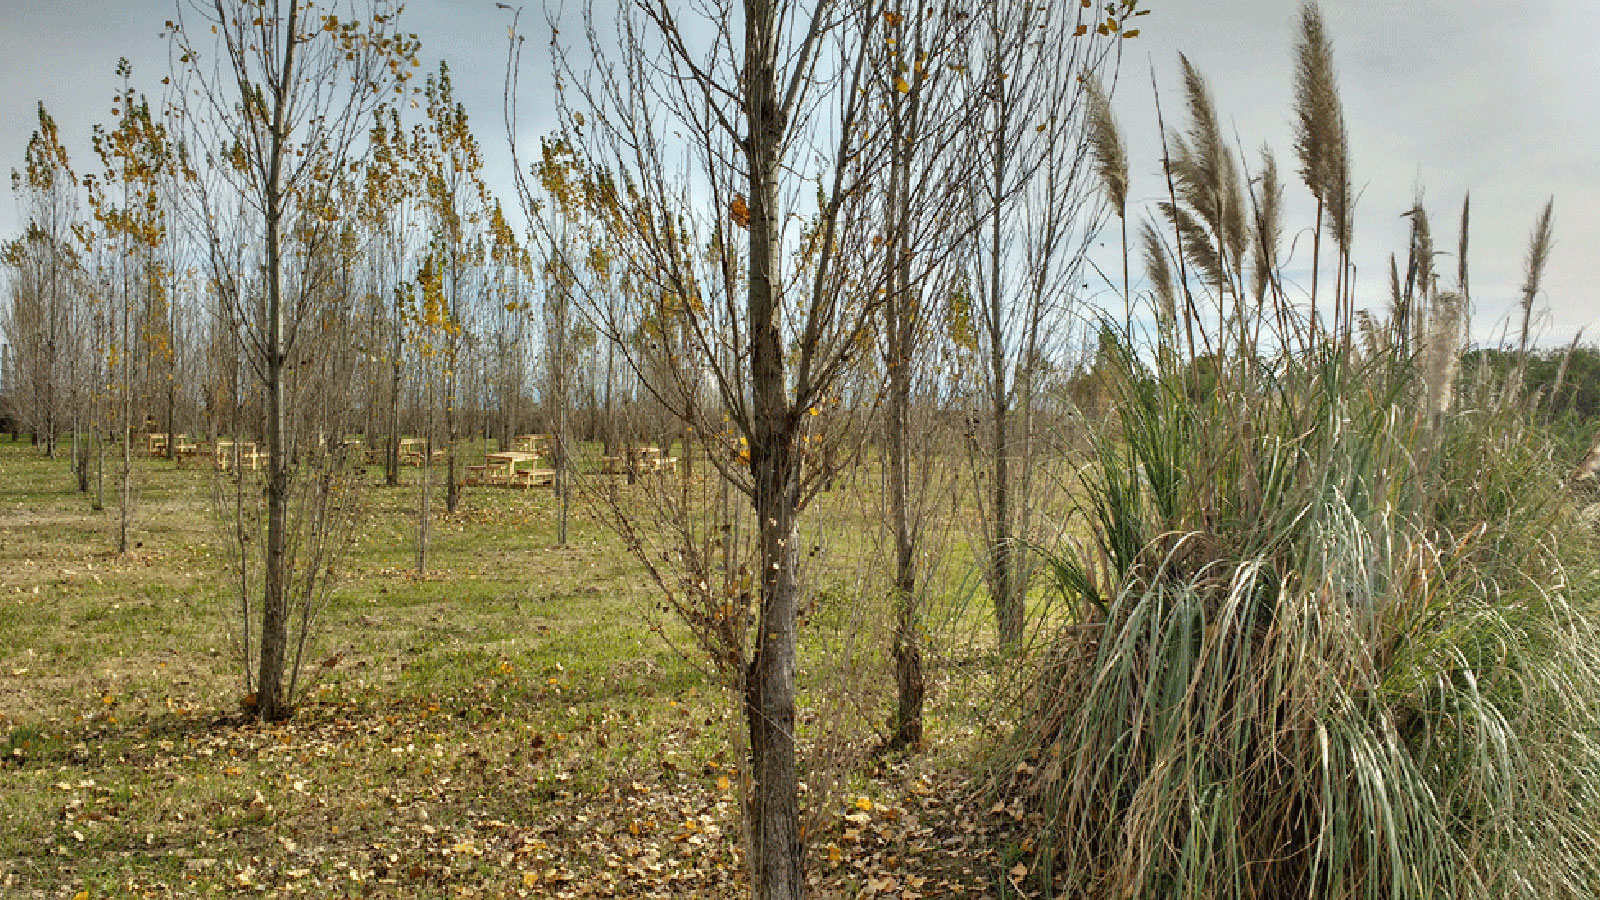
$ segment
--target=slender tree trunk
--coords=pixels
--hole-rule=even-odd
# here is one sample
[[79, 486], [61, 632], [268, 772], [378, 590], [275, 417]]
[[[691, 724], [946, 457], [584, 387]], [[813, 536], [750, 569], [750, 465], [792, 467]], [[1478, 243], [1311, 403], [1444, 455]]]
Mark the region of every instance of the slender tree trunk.
[[[460, 501], [457, 450], [458, 428], [459, 380], [456, 373], [459, 365], [459, 340], [457, 334], [460, 320], [459, 297], [459, 269], [455, 257], [455, 249], [452, 245], [450, 252], [450, 315], [447, 366], [445, 377], [446, 473], [447, 477], [446, 502], [446, 512], [452, 515], [457, 511]], [[460, 241], [452, 227], [452, 242]]]
[[90, 487], [91, 437], [87, 432], [80, 434], [82, 430], [81, 418], [74, 426], [73, 452], [76, 460], [76, 470], [77, 486], [79, 493], [87, 495]]
[[556, 377], [556, 401], [555, 432], [553, 436], [556, 472], [555, 484], [559, 502], [558, 545], [567, 546], [570, 515], [571, 483], [571, 461], [568, 442], [569, 420], [566, 347], [566, 298], [563, 296], [563, 310], [561, 320], [561, 331], [557, 342], [559, 359]]
[[403, 323], [398, 292], [395, 299], [394, 320], [395, 334], [391, 352], [391, 371], [389, 403], [387, 421], [387, 442], [385, 450], [385, 481], [390, 488], [400, 485], [400, 468], [399, 449], [400, 427], [399, 409], [402, 383]]
[[895, 554], [894, 608], [895, 612], [893, 651], [897, 692], [897, 705], [888, 746], [892, 749], [918, 746], [923, 740], [922, 716], [925, 694], [921, 648], [921, 630], [914, 537], [910, 509], [910, 471], [908, 450], [910, 385], [909, 366], [910, 323], [904, 320], [909, 311], [903, 308], [907, 298], [894, 296], [905, 289], [904, 279], [897, 278], [888, 305], [891, 353], [887, 410], [888, 417], [889, 509]]
[[47, 342], [47, 353], [51, 360], [46, 365], [46, 375], [44, 379], [44, 440], [46, 456], [52, 460], [56, 456], [56, 432], [54, 390], [54, 362], [56, 342], [53, 337]]
[[1001, 103], [1002, 120], [995, 128], [994, 168], [992, 185], [994, 208], [991, 214], [989, 242], [991, 246], [988, 327], [989, 333], [992, 430], [992, 455], [993, 477], [989, 494], [993, 519], [990, 540], [990, 582], [1000, 647], [1007, 653], [1020, 647], [1023, 628], [1023, 612], [1015, 584], [1012, 546], [1011, 435], [1010, 380], [1008, 376], [1000, 298], [1002, 287], [1002, 205], [1005, 183], [1004, 103]]
[[[130, 545], [129, 537], [132, 500], [132, 466], [133, 400], [131, 299], [126, 272], [124, 267], [120, 331], [122, 412], [121, 433], [122, 465], [120, 474], [118, 554], [126, 554]], [[127, 194], [125, 188], [124, 209], [127, 205]], [[129, 264], [125, 254], [125, 266]]]
[[745, 115], [749, 132], [745, 147], [750, 205], [747, 297], [752, 405], [750, 451], [761, 570], [760, 622], [747, 679], [746, 717], [751, 739], [751, 811], [753, 896], [761, 900], [798, 900], [803, 894], [803, 850], [798, 821], [798, 781], [794, 735], [798, 589], [795, 528], [799, 486], [794, 415], [787, 398], [781, 320], [779, 176], [785, 124], [777, 81], [779, 16], [775, 0], [745, 0]]
[[290, 484], [287, 410], [285, 405], [286, 317], [283, 300], [282, 222], [284, 205], [282, 179], [288, 124], [285, 120], [286, 90], [294, 81], [300, 3], [290, 3], [282, 68], [275, 80], [266, 191], [265, 234], [267, 302], [265, 380], [267, 466], [266, 492], [268, 512], [257, 703], [257, 712], [262, 720], [281, 720], [292, 714], [291, 698], [285, 695], [283, 677], [287, 649], [288, 597], [287, 518]]
[[893, 750], [918, 746], [922, 743], [925, 690], [922, 662], [916, 538], [911, 509], [912, 490], [909, 447], [912, 368], [920, 312], [910, 293], [912, 255], [908, 230], [913, 214], [910, 195], [911, 143], [917, 129], [920, 97], [913, 95], [908, 101], [892, 98], [890, 125], [894, 157], [889, 175], [888, 202], [894, 251], [884, 310], [887, 351], [886, 443], [888, 470], [888, 515], [895, 555], [893, 655], [897, 701], [887, 748]]
[[457, 444], [458, 419], [455, 408], [457, 401], [457, 382], [453, 372], [447, 372], [446, 377], [446, 406], [445, 413], [446, 435], [446, 473], [447, 477], [446, 506], [446, 514], [454, 514], [458, 508], [460, 497], [457, 473]]
[[614, 396], [613, 398], [615, 363], [614, 365], [615, 341], [607, 341], [605, 378], [603, 400], [605, 422], [602, 430], [603, 454], [609, 456], [616, 453]]
[[417, 569], [419, 573], [426, 573], [431, 533], [432, 440], [434, 426], [433, 409], [434, 398], [433, 378], [430, 372], [424, 394], [425, 422], [421, 461], [421, 486], [419, 510], [419, 526], [417, 556]]
[[168, 435], [167, 446], [167, 457], [169, 461], [177, 460], [178, 435], [175, 430], [176, 423], [178, 348], [178, 310], [176, 302], [177, 291], [175, 284], [167, 299], [167, 354], [166, 427]]
[[169, 461], [177, 460], [177, 451], [178, 437], [175, 431], [175, 418], [176, 396], [175, 373], [169, 369], [166, 399], [166, 421], [167, 443], [166, 456]]
[[[92, 510], [99, 511], [104, 510], [105, 478], [105, 444], [107, 423], [100, 419], [102, 407], [98, 400], [94, 405], [95, 412], [91, 426], [92, 438], [94, 442], [96, 459], [95, 494], [92, 504]], [[104, 376], [100, 381], [103, 385], [110, 376], [109, 371], [105, 371]], [[96, 365], [97, 375], [101, 370], [101, 364], [97, 361]], [[103, 351], [99, 356], [104, 359]]]

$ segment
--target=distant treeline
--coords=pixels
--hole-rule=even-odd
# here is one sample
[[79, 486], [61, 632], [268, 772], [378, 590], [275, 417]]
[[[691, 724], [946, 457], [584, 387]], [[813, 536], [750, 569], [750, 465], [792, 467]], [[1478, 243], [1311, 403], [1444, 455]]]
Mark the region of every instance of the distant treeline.
[[[1600, 415], [1600, 347], [1589, 345], [1573, 346], [1529, 351], [1523, 378], [1524, 392], [1550, 420], [1570, 419], [1575, 424], [1592, 424]], [[1464, 382], [1485, 379], [1503, 383], [1517, 367], [1517, 353], [1510, 349], [1473, 349], [1463, 354], [1458, 378]]]

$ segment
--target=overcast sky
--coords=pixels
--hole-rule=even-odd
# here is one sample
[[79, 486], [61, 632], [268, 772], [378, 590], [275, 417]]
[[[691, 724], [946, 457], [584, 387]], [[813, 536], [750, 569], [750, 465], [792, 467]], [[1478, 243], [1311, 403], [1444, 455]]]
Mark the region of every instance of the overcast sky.
[[[1539, 305], [1547, 308], [1542, 341], [1563, 343], [1582, 325], [1600, 338], [1600, 182], [1600, 0], [1324, 0], [1349, 128], [1359, 200], [1355, 235], [1362, 304], [1384, 303], [1388, 254], [1405, 250], [1405, 212], [1416, 189], [1422, 188], [1440, 249], [1454, 250], [1462, 195], [1472, 190], [1471, 269], [1477, 339], [1496, 336], [1517, 296], [1529, 232], [1544, 201], [1554, 195], [1556, 240]], [[1128, 42], [1116, 104], [1134, 162], [1133, 198], [1152, 202], [1163, 189], [1149, 75], [1152, 64], [1165, 94], [1169, 125], [1177, 118], [1177, 52], [1185, 52], [1210, 80], [1221, 115], [1251, 153], [1264, 141], [1274, 146], [1286, 177], [1291, 171], [1292, 40], [1297, 4], [1290, 0], [1144, 0], [1154, 13], [1140, 20], [1142, 37]], [[0, 172], [18, 167], [41, 100], [55, 116], [79, 172], [90, 170], [89, 128], [108, 119], [117, 56], [132, 60], [136, 83], [155, 91], [167, 67], [166, 44], [157, 36], [174, 9], [171, 0], [0, 0]], [[423, 42], [424, 65], [445, 57], [474, 122], [491, 172], [504, 172], [508, 164], [501, 111], [508, 13], [489, 0], [410, 0], [404, 17]], [[530, 137], [553, 126], [539, 88], [547, 82], [542, 40], [530, 40], [525, 79], [524, 125]], [[1312, 210], [1296, 181], [1289, 190], [1286, 237], [1311, 223]], [[19, 230], [16, 203], [0, 200], [0, 236]], [[1289, 266], [1291, 279], [1309, 263], [1308, 241], [1302, 240]], [[539, 4], [530, 2], [523, 24], [540, 19]], [[1439, 266], [1454, 275], [1453, 255]]]

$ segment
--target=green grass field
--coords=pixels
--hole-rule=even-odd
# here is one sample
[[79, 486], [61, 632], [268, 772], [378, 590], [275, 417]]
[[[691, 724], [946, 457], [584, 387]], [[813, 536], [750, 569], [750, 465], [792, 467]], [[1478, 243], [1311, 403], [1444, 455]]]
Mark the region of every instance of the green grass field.
[[[72, 490], [66, 460], [48, 460], [25, 443], [0, 442], [0, 897], [291, 896], [740, 896], [736, 777], [727, 735], [739, 724], [718, 684], [679, 651], [673, 624], [658, 618], [647, 579], [613, 536], [579, 508], [568, 547], [555, 547], [556, 504], [548, 490], [470, 490], [458, 515], [437, 517], [429, 573], [415, 574], [416, 488], [385, 489], [375, 468], [365, 490], [358, 542], [347, 554], [308, 669], [315, 682], [295, 719], [277, 726], [245, 723], [234, 594], [227, 589], [227, 538], [214, 512], [210, 472], [155, 459], [138, 462], [134, 550], [115, 555], [116, 501], [109, 470], [105, 512]], [[813, 786], [805, 798], [814, 876], [819, 896], [982, 896], [1003, 893], [1018, 855], [1001, 832], [1022, 818], [1019, 810], [980, 810], [963, 772], [978, 740], [996, 729], [970, 683], [951, 680], [952, 665], [935, 672], [929, 750], [915, 757], [873, 761], [864, 753], [893, 683], [870, 680], [883, 651], [839, 614], [814, 637], [801, 673], [811, 705], [803, 713]], [[838, 555], [820, 577], [841, 592], [863, 563]], [[832, 715], [841, 660], [851, 660], [850, 715]]]

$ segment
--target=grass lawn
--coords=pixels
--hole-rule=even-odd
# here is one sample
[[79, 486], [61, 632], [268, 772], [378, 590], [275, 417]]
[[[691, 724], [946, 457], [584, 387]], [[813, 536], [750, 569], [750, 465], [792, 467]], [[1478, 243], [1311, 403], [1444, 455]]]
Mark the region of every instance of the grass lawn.
[[[672, 625], [652, 618], [650, 585], [613, 536], [580, 509], [567, 547], [555, 547], [555, 504], [548, 490], [469, 489], [460, 514], [436, 518], [428, 575], [414, 573], [417, 490], [383, 488], [376, 468], [363, 498], [363, 517], [308, 668], [317, 681], [293, 721], [277, 725], [248, 724], [240, 714], [242, 678], [234, 640], [236, 598], [227, 590], [227, 541], [212, 507], [212, 479], [202, 466], [140, 460], [133, 551], [115, 555], [116, 499], [108, 460], [106, 511], [72, 491], [66, 460], [48, 460], [26, 444], [0, 440], [0, 897], [312, 896], [411, 897], [504, 896], [740, 896], [736, 765], [726, 737], [738, 723], [717, 683], [671, 647]], [[1020, 811], [982, 808], [961, 772], [991, 725], [957, 666], [946, 666], [935, 675], [929, 749], [914, 757], [860, 763], [871, 730], [857, 725], [836, 727], [814, 699], [802, 716], [811, 755], [853, 759], [848, 769], [812, 773], [807, 817], [818, 896], [997, 896], [1019, 860], [1004, 838]], [[842, 651], [828, 638], [814, 640], [813, 659], [881, 659], [881, 647]], [[861, 722], [877, 716], [892, 682], [880, 682], [856, 711]], [[826, 672], [802, 671], [803, 684], [821, 684]]]

